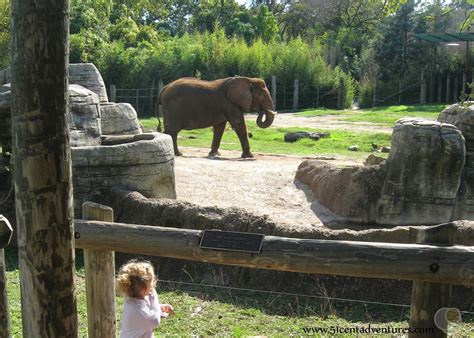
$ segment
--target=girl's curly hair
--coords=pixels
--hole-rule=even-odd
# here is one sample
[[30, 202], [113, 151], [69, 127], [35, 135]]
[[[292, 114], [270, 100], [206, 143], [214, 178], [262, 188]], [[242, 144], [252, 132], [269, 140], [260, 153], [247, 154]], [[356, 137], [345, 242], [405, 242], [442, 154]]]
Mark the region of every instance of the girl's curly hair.
[[148, 261], [144, 261], [132, 260], [122, 265], [116, 277], [116, 292], [121, 295], [136, 298], [139, 296], [141, 291], [145, 288], [155, 288], [156, 283], [153, 265]]

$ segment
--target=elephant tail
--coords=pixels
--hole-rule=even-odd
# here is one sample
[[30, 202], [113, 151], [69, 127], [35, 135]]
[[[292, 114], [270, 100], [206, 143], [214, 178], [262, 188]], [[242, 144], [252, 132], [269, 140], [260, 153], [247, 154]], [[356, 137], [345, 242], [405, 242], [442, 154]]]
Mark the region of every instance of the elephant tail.
[[160, 110], [161, 100], [161, 91], [160, 93], [157, 100], [155, 110], [155, 115], [158, 120], [157, 132], [162, 132], [160, 116], [162, 116], [161, 109]]

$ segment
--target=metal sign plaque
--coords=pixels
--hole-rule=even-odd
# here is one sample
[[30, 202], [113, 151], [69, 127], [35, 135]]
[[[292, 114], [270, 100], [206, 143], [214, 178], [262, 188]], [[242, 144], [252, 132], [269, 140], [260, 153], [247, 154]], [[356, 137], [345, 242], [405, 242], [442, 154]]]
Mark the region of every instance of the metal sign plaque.
[[264, 236], [263, 234], [235, 232], [233, 232], [214, 230], [204, 230], [204, 232], [199, 245], [200, 248], [221, 250], [246, 252], [253, 253], [260, 253]]

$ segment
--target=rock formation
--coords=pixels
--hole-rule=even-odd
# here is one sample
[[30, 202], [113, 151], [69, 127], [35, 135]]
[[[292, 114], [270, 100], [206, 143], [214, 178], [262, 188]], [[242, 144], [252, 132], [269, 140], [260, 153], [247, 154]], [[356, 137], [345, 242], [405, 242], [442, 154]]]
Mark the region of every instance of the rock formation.
[[386, 225], [429, 224], [435, 224], [457, 219], [468, 219], [464, 213], [465, 207], [458, 208], [458, 194], [463, 185], [461, 179], [466, 159], [465, 142], [460, 130], [453, 125], [417, 119], [400, 119], [393, 130], [391, 151], [386, 162], [379, 165], [357, 166], [341, 168], [318, 161], [304, 161], [298, 168], [296, 178], [310, 186], [317, 200], [335, 213], [355, 222]]
[[[73, 177], [75, 218], [81, 217], [81, 204], [85, 201], [91, 199], [94, 194], [102, 193], [114, 187], [119, 187], [138, 191], [147, 197], [158, 198], [176, 198], [174, 174], [174, 158], [171, 138], [167, 135], [157, 133], [142, 134], [136, 113], [131, 105], [122, 103], [109, 103], [103, 80], [99, 72], [93, 64], [71, 64], [69, 70], [69, 108], [68, 123], [69, 127]], [[11, 112], [10, 87], [7, 83], [10, 79], [9, 70], [0, 71], [0, 144], [4, 152], [11, 150]], [[104, 138], [103, 134], [114, 135]]]
[[134, 108], [128, 103], [105, 103], [101, 105], [101, 115], [102, 135], [117, 135], [138, 134], [143, 133], [138, 122], [137, 114]]
[[459, 190], [454, 219], [465, 219], [474, 220], [474, 102], [467, 102], [463, 104], [455, 104], [448, 107], [441, 112], [437, 120], [444, 123], [450, 123], [460, 130], [465, 139], [466, 151], [466, 161], [463, 173], [461, 179], [461, 185]]

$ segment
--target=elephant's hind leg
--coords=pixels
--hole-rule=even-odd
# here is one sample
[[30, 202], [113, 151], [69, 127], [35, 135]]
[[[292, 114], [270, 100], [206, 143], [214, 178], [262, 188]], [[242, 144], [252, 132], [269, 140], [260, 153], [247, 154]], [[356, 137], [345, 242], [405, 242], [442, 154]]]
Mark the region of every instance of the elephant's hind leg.
[[220, 155], [219, 151], [217, 150], [219, 149], [221, 140], [226, 127], [227, 121], [224, 121], [224, 122], [217, 124], [213, 126], [213, 138], [212, 142], [211, 151], [209, 152], [209, 156], [212, 157]]
[[179, 131], [171, 131], [165, 128], [164, 133], [170, 135], [172, 139], [173, 143], [174, 152], [175, 156], [181, 156], [183, 155], [179, 150], [177, 146], [177, 136]]

